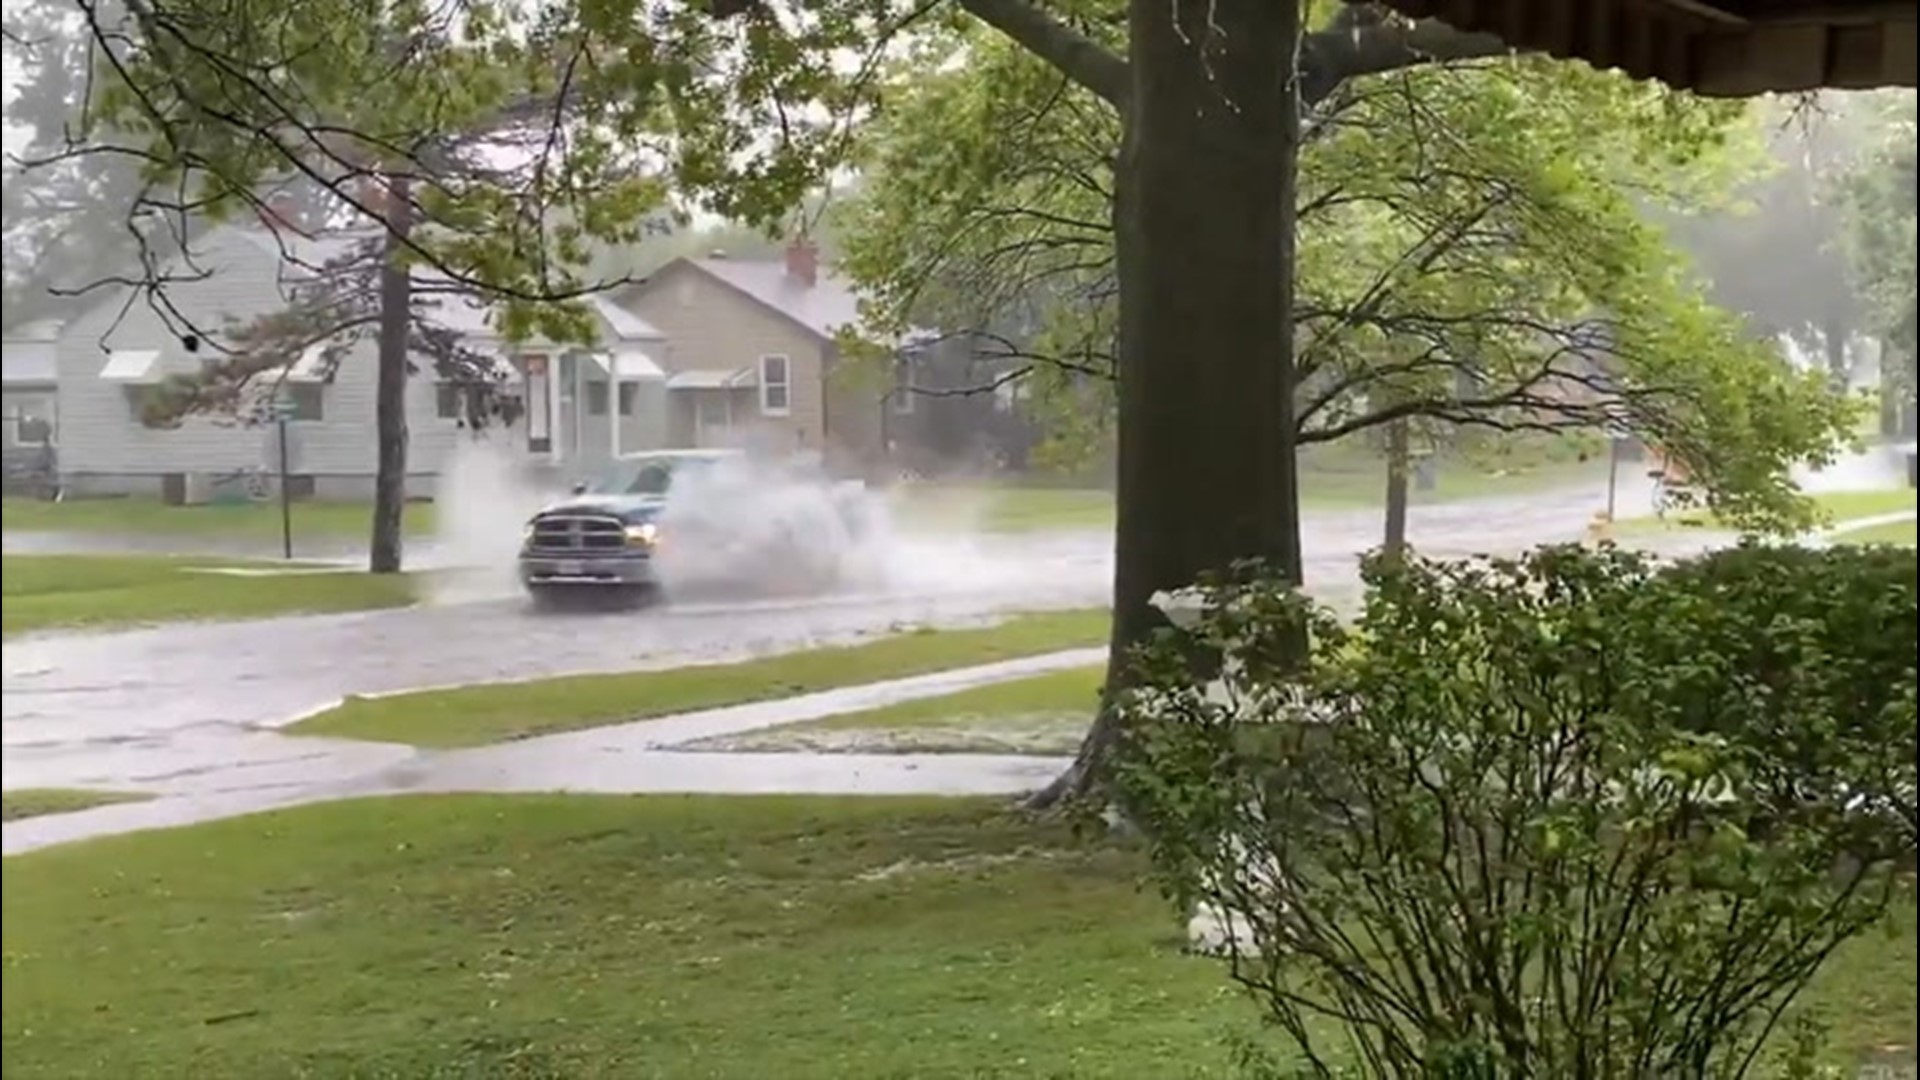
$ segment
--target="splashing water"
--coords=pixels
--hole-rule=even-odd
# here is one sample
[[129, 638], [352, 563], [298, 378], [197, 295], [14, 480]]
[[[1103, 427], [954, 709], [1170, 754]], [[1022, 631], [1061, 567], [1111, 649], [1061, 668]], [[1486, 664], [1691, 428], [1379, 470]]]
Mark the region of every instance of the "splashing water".
[[[1084, 537], [998, 536], [980, 531], [961, 494], [938, 514], [902, 522], [887, 493], [827, 478], [804, 461], [771, 461], [743, 456], [720, 465], [677, 472], [663, 517], [657, 567], [669, 602], [798, 597], [934, 600], [944, 597], [1004, 596], [1010, 609], [1098, 601], [1108, 578], [1107, 544]], [[513, 445], [482, 438], [462, 442], [451, 454], [442, 475], [437, 508], [436, 556], [430, 603], [460, 603], [518, 596], [514, 566], [526, 519], [565, 495], [557, 475], [541, 475]]]
[[1826, 467], [1818, 470], [1799, 467], [1794, 470], [1794, 480], [1806, 491], [1812, 493], [1889, 489], [1907, 486], [1906, 447], [1877, 445], [1842, 455]]
[[527, 467], [524, 454], [509, 442], [483, 436], [461, 440], [449, 455], [442, 471], [436, 502], [435, 562], [439, 566], [429, 585], [428, 598], [431, 603], [457, 603], [516, 596], [520, 592], [514, 568], [525, 521], [555, 496], [554, 482]]
[[[1066, 586], [1084, 593], [1091, 582], [1096, 596], [1105, 583], [1104, 543], [1095, 543], [1091, 568], [1085, 565], [1086, 537], [1068, 537], [1068, 566], [1061, 565], [1059, 545], [1041, 537], [993, 537], [952, 513], [943, 521], [901, 522], [889, 495], [854, 482], [834, 482], [806, 461], [772, 461], [743, 457], [677, 477], [662, 520], [661, 572], [669, 595], [712, 593], [807, 593], [817, 595], [903, 598], [1004, 595], [1011, 606], [1047, 603], [1046, 597]], [[700, 542], [675, 545], [674, 536], [696, 535]]]

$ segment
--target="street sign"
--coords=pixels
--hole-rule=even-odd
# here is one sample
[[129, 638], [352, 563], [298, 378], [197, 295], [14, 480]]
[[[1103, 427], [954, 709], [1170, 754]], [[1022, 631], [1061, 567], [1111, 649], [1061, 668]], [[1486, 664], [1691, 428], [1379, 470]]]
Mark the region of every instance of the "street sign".
[[278, 470], [279, 490], [281, 509], [283, 544], [283, 557], [289, 560], [293, 559], [293, 547], [290, 498], [287, 422], [294, 419], [296, 411], [294, 402], [290, 394], [277, 394], [272, 401], [271, 414], [277, 428]]

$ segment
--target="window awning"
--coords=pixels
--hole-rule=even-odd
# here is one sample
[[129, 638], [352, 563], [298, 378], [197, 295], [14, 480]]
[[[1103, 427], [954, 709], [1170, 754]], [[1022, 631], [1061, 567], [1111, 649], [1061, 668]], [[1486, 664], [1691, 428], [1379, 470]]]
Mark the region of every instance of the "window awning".
[[100, 372], [101, 380], [137, 384], [158, 382], [160, 378], [159, 367], [160, 352], [156, 350], [109, 350], [107, 360]]
[[634, 380], [656, 380], [665, 378], [665, 373], [656, 362], [643, 352], [632, 349], [623, 349], [612, 353], [597, 353], [591, 354], [594, 361], [601, 369], [621, 381]]
[[667, 379], [668, 390], [720, 390], [749, 387], [757, 385], [757, 371], [750, 367], [736, 370], [694, 369], [676, 372]]

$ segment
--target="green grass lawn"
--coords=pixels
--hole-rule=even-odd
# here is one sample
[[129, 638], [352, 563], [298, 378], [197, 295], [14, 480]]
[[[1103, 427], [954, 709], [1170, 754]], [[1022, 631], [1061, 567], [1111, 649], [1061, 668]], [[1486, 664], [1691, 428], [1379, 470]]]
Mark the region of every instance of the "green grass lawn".
[[[77, 499], [59, 503], [20, 498], [0, 500], [0, 526], [9, 531], [26, 531], [234, 538], [267, 541], [281, 535], [280, 507], [274, 502], [172, 507], [150, 498]], [[1112, 492], [1096, 489], [1046, 486], [929, 484], [896, 492], [893, 502], [903, 521], [938, 526], [965, 526], [997, 531], [1111, 528], [1114, 511]], [[1495, 461], [1449, 461], [1440, 465], [1436, 489], [1414, 495], [1418, 502], [1528, 493], [1599, 478], [1603, 467], [1591, 461], [1581, 463], [1556, 450], [1532, 458]], [[1377, 454], [1357, 446], [1309, 447], [1301, 453], [1302, 505], [1310, 509], [1366, 508], [1384, 502], [1385, 466]], [[302, 501], [291, 506], [296, 544], [300, 538], [360, 538], [370, 528], [370, 509], [366, 503]], [[434, 529], [434, 506], [426, 502], [407, 506], [406, 527], [410, 534], [428, 534]]]
[[1085, 646], [1105, 644], [1110, 619], [1104, 610], [1085, 610], [1017, 616], [997, 625], [979, 628], [911, 631], [860, 644], [808, 650], [745, 661], [630, 673], [574, 676], [519, 683], [425, 691], [378, 698], [356, 698], [286, 729], [293, 733], [402, 743], [431, 747], [458, 747], [772, 699]]
[[100, 806], [149, 799], [145, 794], [77, 789], [19, 789], [0, 793], [0, 820], [12, 821], [35, 817], [74, 812]]
[[[1811, 496], [1824, 520], [1838, 527], [1849, 521], [1916, 508], [1916, 493], [1914, 489], [1825, 492]], [[1623, 519], [1614, 524], [1615, 535], [1649, 535], [1682, 529], [1732, 529], [1705, 510], [1695, 509], [1668, 515], [1664, 521], [1654, 516]]]
[[1083, 488], [950, 484], [916, 484], [892, 491], [888, 497], [895, 519], [903, 525], [940, 529], [976, 529], [999, 532], [1057, 529], [1090, 529], [1111, 528], [1114, 515], [1114, 497], [1110, 491]]
[[[1532, 494], [1605, 479], [1606, 469], [1604, 458], [1579, 455], [1577, 446], [1565, 440], [1531, 440], [1497, 456], [1447, 456], [1434, 459], [1435, 487], [1410, 493], [1415, 504]], [[1300, 454], [1301, 505], [1306, 509], [1352, 509], [1384, 506], [1387, 464], [1380, 455], [1363, 444], [1350, 442], [1305, 447]]]
[[276, 568], [284, 564], [254, 564], [182, 557], [101, 555], [5, 555], [0, 564], [0, 627], [6, 635], [58, 628], [98, 627], [192, 620], [256, 618], [299, 613], [333, 612], [402, 606], [413, 601], [412, 583], [406, 576], [340, 572], [271, 576], [239, 576], [204, 572], [211, 567]]
[[1910, 547], [1920, 546], [1920, 536], [1917, 532], [1915, 520], [1908, 520], [1853, 530], [1839, 532], [1830, 537], [1833, 542], [1849, 544], [1883, 544]]
[[[895, 494], [893, 503], [901, 521], [933, 527], [967, 527], [1000, 532], [1037, 530], [1111, 528], [1114, 518], [1114, 495], [1098, 489], [978, 485], [927, 485], [906, 489]], [[1530, 467], [1491, 468], [1457, 461], [1441, 466], [1434, 490], [1414, 494], [1416, 503], [1529, 494], [1604, 478], [1604, 465], [1557, 461]], [[1300, 503], [1308, 510], [1364, 509], [1384, 504], [1385, 466], [1378, 458], [1345, 457], [1320, 460], [1303, 456]]]
[[1903, 511], [1910, 511], [1916, 509], [1916, 490], [1908, 489], [1833, 492], [1816, 495], [1815, 500], [1823, 512], [1835, 523]]
[[[782, 798], [455, 796], [341, 802], [175, 830], [68, 845], [4, 861], [4, 1056], [11, 1080], [101, 1078], [477, 1078], [533, 1080], [957, 1080], [1241, 1078], [1224, 1044], [1230, 1034], [1277, 1043], [1216, 962], [1183, 955], [1183, 921], [1141, 884], [1141, 857], [1120, 843], [1082, 840], [980, 801]], [[1859, 942], [1834, 960], [1815, 999], [1831, 1007], [1848, 1057], [1913, 1042], [1915, 961], [1910, 908], [1900, 938]]]
[[[212, 536], [266, 540], [280, 537], [282, 527], [280, 506], [274, 502], [182, 507], [168, 506], [153, 498], [77, 499], [59, 503], [10, 497], [0, 503], [0, 524], [6, 531], [24, 531], [183, 536]], [[358, 538], [370, 532], [371, 510], [366, 503], [305, 501], [292, 504], [292, 526], [297, 545], [301, 537]], [[405, 522], [408, 533], [425, 534], [433, 529], [433, 505], [413, 502], [406, 507]]]
[[697, 748], [754, 751], [989, 753], [1072, 754], [1079, 745], [1095, 710], [1105, 673], [1103, 666], [1060, 671], [818, 720], [769, 728], [694, 744]]

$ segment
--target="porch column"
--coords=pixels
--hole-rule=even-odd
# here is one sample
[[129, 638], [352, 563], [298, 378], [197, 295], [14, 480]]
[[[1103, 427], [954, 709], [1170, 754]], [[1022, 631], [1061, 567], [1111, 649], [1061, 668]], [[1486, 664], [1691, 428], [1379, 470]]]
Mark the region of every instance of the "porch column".
[[608, 410], [607, 408], [611, 460], [619, 460], [621, 447], [620, 430], [622, 419], [620, 411], [620, 390], [623, 384], [618, 368], [618, 356], [609, 352], [607, 356], [607, 367], [609, 383]]
[[550, 354], [546, 365], [547, 393], [549, 460], [555, 463], [565, 460], [560, 432], [560, 381], [559, 377], [560, 357], [557, 352]]

